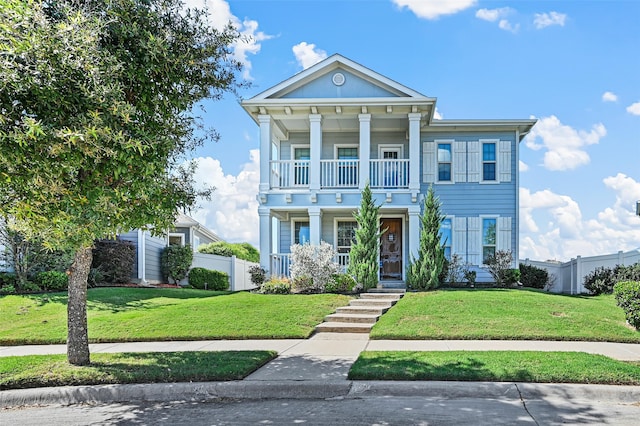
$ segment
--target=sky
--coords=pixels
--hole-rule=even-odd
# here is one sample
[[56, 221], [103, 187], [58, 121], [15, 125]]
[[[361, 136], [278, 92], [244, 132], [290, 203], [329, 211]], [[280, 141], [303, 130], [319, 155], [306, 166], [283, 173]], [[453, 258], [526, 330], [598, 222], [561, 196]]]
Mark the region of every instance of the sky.
[[[211, 25], [219, 29], [228, 21], [245, 37], [233, 47], [234, 56], [244, 64], [242, 76], [252, 86], [239, 92], [242, 99], [250, 98], [329, 56], [337, 53], [427, 96], [437, 98], [437, 116], [447, 119], [539, 119], [531, 133], [520, 143], [520, 259], [566, 261], [577, 256], [590, 256], [640, 249], [640, 218], [635, 213], [636, 200], [640, 200], [640, 2], [633, 0], [587, 1], [363, 0], [187, 0], [188, 6], [209, 8]], [[211, 201], [203, 201], [192, 216], [229, 242], [247, 241], [258, 247], [259, 129], [232, 94], [218, 102], [204, 102], [204, 122], [219, 131], [220, 140], [200, 148], [193, 156], [199, 163], [196, 181], [217, 187]]]

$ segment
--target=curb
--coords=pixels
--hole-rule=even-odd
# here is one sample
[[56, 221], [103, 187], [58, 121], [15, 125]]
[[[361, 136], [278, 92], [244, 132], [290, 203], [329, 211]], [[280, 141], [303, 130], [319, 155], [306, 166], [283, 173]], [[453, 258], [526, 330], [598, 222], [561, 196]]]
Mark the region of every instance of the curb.
[[462, 399], [469, 398], [535, 400], [549, 399], [605, 401], [617, 404], [640, 404], [640, 386], [520, 383], [504, 382], [413, 382], [325, 380], [311, 381], [250, 381], [140, 384], [122, 384], [91, 386], [74, 386], [0, 391], [0, 408], [40, 405], [68, 405], [84, 403], [110, 403], [140, 401], [145, 402], [190, 401], [204, 402], [224, 399], [321, 399], [377, 397], [418, 397], [444, 399]]

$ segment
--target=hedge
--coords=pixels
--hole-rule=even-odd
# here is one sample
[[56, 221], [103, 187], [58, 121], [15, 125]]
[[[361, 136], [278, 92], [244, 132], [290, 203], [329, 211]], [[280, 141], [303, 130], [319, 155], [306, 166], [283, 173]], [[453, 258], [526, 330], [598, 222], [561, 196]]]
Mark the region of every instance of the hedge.
[[219, 271], [197, 267], [191, 269], [188, 276], [190, 285], [196, 288], [201, 289], [219, 291], [224, 291], [229, 289], [229, 274]]

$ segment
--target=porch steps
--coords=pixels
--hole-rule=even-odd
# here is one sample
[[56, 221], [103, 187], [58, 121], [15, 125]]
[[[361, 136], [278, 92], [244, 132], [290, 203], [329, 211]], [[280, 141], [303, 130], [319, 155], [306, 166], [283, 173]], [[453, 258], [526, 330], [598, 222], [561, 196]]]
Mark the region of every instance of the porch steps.
[[374, 291], [370, 290], [366, 293], [362, 293], [358, 299], [354, 299], [349, 302], [349, 306], [337, 308], [336, 313], [326, 316], [323, 323], [319, 324], [315, 329], [316, 332], [351, 333], [369, 333], [371, 329], [381, 315], [382, 315], [404, 296], [404, 289], [382, 289], [386, 291]]

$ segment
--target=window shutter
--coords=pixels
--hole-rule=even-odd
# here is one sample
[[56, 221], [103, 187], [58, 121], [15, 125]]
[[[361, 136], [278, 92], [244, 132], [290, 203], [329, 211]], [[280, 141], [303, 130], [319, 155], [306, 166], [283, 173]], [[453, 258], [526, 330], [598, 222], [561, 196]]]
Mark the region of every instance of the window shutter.
[[480, 145], [480, 141], [469, 141], [467, 149], [468, 149], [468, 153], [467, 157], [468, 161], [468, 182], [479, 182], [481, 173], [480, 172], [481, 168]]
[[466, 149], [466, 142], [462, 141], [457, 141], [453, 143], [454, 157], [454, 182], [467, 182], [467, 173], [466, 156], [467, 158]]
[[512, 217], [499, 217], [497, 221], [498, 234], [497, 237], [497, 250], [507, 251], [512, 249], [511, 245], [512, 233]]
[[511, 156], [511, 141], [499, 141], [499, 156], [498, 160], [499, 174], [499, 182], [511, 182], [512, 177]]
[[423, 182], [426, 183], [433, 183], [435, 180], [435, 166], [436, 162], [435, 151], [435, 142], [423, 142]]
[[464, 261], [466, 261], [467, 247], [467, 219], [464, 217], [455, 217], [453, 221], [453, 253], [457, 254], [462, 257]]
[[482, 260], [481, 255], [481, 221], [479, 217], [468, 217], [467, 220], [468, 229], [467, 233], [468, 249], [468, 262], [474, 265], [480, 265]]

